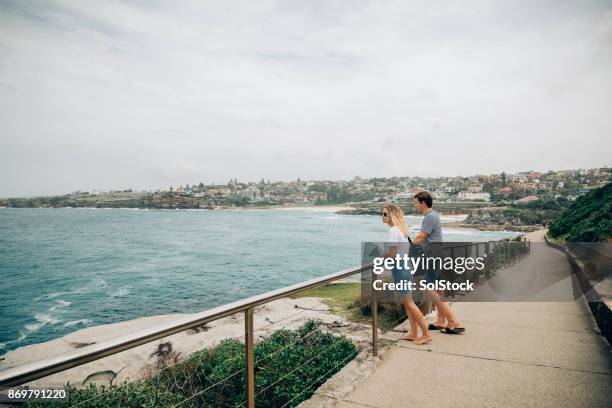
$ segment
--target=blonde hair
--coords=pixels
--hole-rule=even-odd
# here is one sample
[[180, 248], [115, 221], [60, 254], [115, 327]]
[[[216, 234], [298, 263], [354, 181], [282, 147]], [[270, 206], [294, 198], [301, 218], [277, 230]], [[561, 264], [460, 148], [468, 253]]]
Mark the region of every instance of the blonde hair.
[[386, 210], [391, 218], [393, 225], [398, 227], [406, 238], [409, 236], [409, 229], [406, 224], [403, 212], [400, 207], [396, 204], [388, 204], [383, 207], [383, 210]]

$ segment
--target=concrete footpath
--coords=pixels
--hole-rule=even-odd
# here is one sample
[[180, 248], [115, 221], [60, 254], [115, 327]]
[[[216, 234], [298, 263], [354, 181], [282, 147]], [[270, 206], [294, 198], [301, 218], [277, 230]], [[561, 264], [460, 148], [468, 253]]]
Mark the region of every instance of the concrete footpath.
[[[462, 335], [448, 335], [433, 331], [433, 342], [424, 346], [416, 346], [410, 342], [397, 340], [401, 333], [389, 332], [381, 337], [393, 343], [384, 353], [371, 374], [352, 385], [344, 395], [326, 394], [324, 384], [311, 400], [319, 405], [347, 408], [374, 407], [378, 408], [423, 407], [612, 407], [612, 361], [610, 348], [598, 332], [584, 299], [580, 298], [576, 301], [538, 302], [503, 302], [459, 302], [452, 304], [467, 332]], [[533, 284], [535, 275], [541, 269], [543, 276], [537, 276], [536, 281], [544, 281], [543, 290], [557, 292], [560, 299], [571, 299], [572, 283], [569, 266], [558, 250], [538, 244], [537, 249], [515, 266], [499, 271], [495, 278], [502, 282], [509, 282], [508, 277], [524, 276]], [[532, 241], [542, 242], [543, 232], [529, 234]], [[480, 287], [472, 295], [476, 301]], [[491, 290], [486, 284], [482, 290]]]

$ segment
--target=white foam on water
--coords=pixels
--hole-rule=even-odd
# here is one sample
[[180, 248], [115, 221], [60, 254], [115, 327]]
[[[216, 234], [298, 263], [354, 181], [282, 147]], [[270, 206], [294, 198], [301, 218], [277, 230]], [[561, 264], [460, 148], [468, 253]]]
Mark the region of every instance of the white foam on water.
[[50, 299], [61, 295], [66, 293], [68, 292], [59, 292], [55, 293], [52, 293], [43, 295], [38, 297], [34, 299], [34, 301], [38, 301], [44, 299]]
[[70, 321], [65, 323], [63, 326], [66, 327], [72, 327], [79, 324], [85, 325], [90, 323], [93, 322], [89, 319], [80, 319], [78, 320]]
[[61, 321], [57, 319], [50, 315], [42, 313], [35, 313], [34, 318], [36, 319], [36, 323], [30, 324], [24, 326], [25, 329], [30, 332], [34, 332], [46, 325], [49, 324], [51, 325], [61, 323]]
[[5, 346], [5, 347], [9, 345], [14, 343], [18, 343], [26, 339], [27, 337], [27, 335], [22, 331], [20, 331], [20, 335], [17, 339], [8, 341], [9, 342], [3, 343]]
[[107, 281], [99, 277], [96, 277], [94, 281], [80, 288], [75, 289], [67, 293], [76, 294], [81, 294], [86, 293], [107, 287]]
[[68, 301], [60, 300], [56, 300], [57, 304], [58, 302], [60, 306], [68, 306], [72, 304], [72, 302]]
[[128, 289], [126, 288], [122, 288], [115, 292], [110, 294], [111, 297], [120, 297], [125, 296], [130, 293]]

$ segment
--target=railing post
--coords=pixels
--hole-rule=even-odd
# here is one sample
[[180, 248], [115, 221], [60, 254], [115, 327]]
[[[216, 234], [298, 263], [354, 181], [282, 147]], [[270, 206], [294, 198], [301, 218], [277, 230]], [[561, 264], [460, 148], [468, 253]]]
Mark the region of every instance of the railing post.
[[372, 271], [371, 290], [371, 302], [372, 324], [372, 353], [375, 358], [378, 354], [378, 340], [377, 342], [378, 334], [378, 327], [377, 304], [377, 299], [376, 292], [373, 285], [375, 277], [375, 275]]
[[[450, 256], [453, 260], [454, 263], [455, 257], [455, 247], [452, 246], [450, 249], [451, 254]], [[454, 282], [455, 280], [455, 276], [456, 272], [453, 270], [451, 274], [451, 282], [455, 283]], [[450, 294], [451, 298], [454, 298], [454, 289], [451, 288], [449, 292], [450, 292]], [[445, 290], [445, 295], [447, 295], [446, 291]]]
[[487, 277], [490, 275], [490, 269], [491, 261], [489, 257], [491, 252], [490, 243], [491, 242], [487, 241], [485, 247], [485, 254], [487, 258], [485, 260], [484, 276]]
[[528, 240], [528, 252], [530, 255], [531, 251], [531, 240]]
[[[480, 271], [476, 270], [476, 272], [471, 272], [473, 277], [474, 273], [476, 274], [476, 282], [478, 282], [480, 277]], [[476, 258], [480, 257], [479, 256], [479, 251], [481, 243], [480, 245], [479, 241], [476, 245]]]
[[250, 307], [245, 310], [245, 343], [246, 377], [246, 396], [247, 408], [255, 408], [255, 392], [254, 363], [254, 354], [253, 347], [254, 349], [253, 326], [253, 307]]

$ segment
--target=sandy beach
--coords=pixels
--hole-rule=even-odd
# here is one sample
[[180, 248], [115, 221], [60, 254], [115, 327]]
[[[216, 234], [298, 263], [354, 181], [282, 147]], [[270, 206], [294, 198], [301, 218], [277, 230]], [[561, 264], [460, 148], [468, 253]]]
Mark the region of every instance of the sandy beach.
[[272, 209], [287, 210], [292, 210], [301, 209], [307, 211], [318, 211], [335, 212], [343, 210], [356, 210], [356, 208], [351, 206], [343, 206], [323, 205], [318, 206], [288, 206], [268, 207]]

